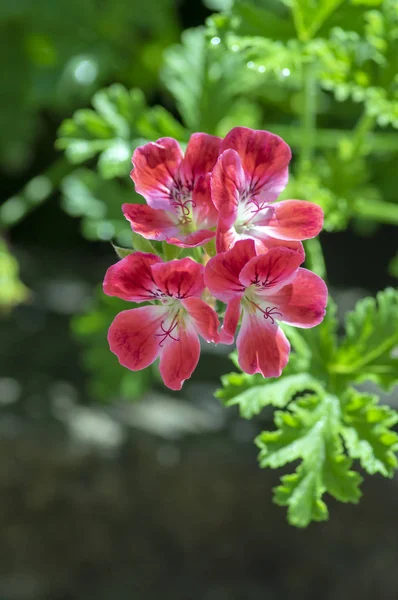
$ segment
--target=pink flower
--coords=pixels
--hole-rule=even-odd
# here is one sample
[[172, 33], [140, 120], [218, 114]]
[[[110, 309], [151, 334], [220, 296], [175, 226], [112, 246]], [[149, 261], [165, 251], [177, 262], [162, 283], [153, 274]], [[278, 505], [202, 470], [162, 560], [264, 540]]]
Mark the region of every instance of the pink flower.
[[221, 143], [218, 161], [212, 172], [211, 183], [212, 199], [220, 214], [217, 230], [216, 246], [218, 252], [227, 251], [237, 240], [253, 238], [259, 251], [274, 245], [281, 245], [296, 248], [301, 246], [300, 241], [316, 236], [323, 227], [323, 210], [317, 205], [309, 202], [297, 200], [288, 200], [275, 203], [280, 193], [286, 186], [288, 179], [288, 166], [291, 156], [290, 147], [279, 137], [269, 132], [252, 130], [244, 127], [236, 127], [230, 131]]
[[111, 351], [117, 356], [121, 364], [133, 371], [144, 369], [151, 364], [160, 356], [160, 372], [166, 386], [174, 390], [180, 390], [184, 381], [191, 376], [199, 360], [200, 351], [199, 334], [207, 341], [219, 342], [218, 330], [219, 324], [218, 318], [213, 309], [199, 298], [205, 288], [203, 276], [204, 267], [189, 258], [185, 258], [164, 263], [160, 258], [152, 254], [135, 252], [109, 268], [104, 278], [104, 291], [107, 295], [114, 296], [133, 302], [153, 302], [149, 305], [124, 311], [118, 314], [110, 326], [108, 339]]
[[122, 208], [126, 218], [130, 221], [133, 231], [148, 239], [163, 240], [181, 247], [190, 247], [202, 245], [215, 236], [218, 213], [211, 199], [210, 186], [210, 173], [217, 160], [221, 139], [204, 133], [194, 133], [190, 139], [184, 156], [177, 141], [172, 138], [162, 138], [153, 143], [149, 143], [135, 149], [132, 160], [134, 167], [131, 174], [137, 192], [145, 198], [148, 205], [124, 204]]
[[237, 339], [238, 358], [240, 367], [248, 374], [261, 373], [265, 377], [279, 377], [288, 360], [290, 348], [288, 340], [276, 321], [280, 320], [294, 326], [308, 328], [318, 325], [324, 317], [327, 300], [327, 288], [323, 280], [315, 274], [299, 266], [304, 260], [302, 252], [275, 246], [257, 257], [254, 240], [237, 241], [231, 250], [217, 255], [208, 262], [205, 272], [205, 283], [213, 295], [227, 304], [223, 327], [221, 333], [221, 342], [232, 343], [241, 315], [242, 319]]

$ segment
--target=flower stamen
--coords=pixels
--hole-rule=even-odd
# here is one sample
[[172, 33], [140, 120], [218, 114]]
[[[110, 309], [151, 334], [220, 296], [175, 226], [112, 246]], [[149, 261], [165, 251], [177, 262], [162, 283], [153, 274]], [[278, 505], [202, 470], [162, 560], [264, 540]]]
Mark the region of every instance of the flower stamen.
[[174, 317], [169, 326], [166, 330], [164, 326], [165, 321], [164, 320], [162, 321], [160, 326], [162, 330], [162, 333], [155, 334], [155, 337], [162, 337], [162, 338], [159, 343], [159, 345], [162, 349], [164, 343], [169, 336], [173, 341], [175, 341], [179, 342], [181, 340], [177, 337], [175, 337], [171, 334], [178, 325], [178, 312]]
[[263, 210], [269, 208], [269, 206], [266, 201], [261, 204], [259, 202], [255, 197], [252, 197], [249, 202], [249, 203], [254, 205], [255, 206], [254, 210], [249, 211], [253, 214], [253, 217]]
[[[189, 186], [179, 184], [177, 187], [172, 190], [172, 195], [173, 201], [169, 204], [182, 212], [179, 220], [180, 225], [185, 225], [192, 222], [191, 212], [192, 208], [196, 207], [196, 203], [192, 199], [192, 191]], [[191, 207], [187, 206], [191, 203]]]
[[282, 318], [282, 313], [277, 310], [277, 307], [271, 307], [267, 306], [265, 310], [263, 309], [257, 304], [251, 300], [248, 301], [255, 306], [259, 311], [263, 313], [265, 319], [270, 319], [273, 325], [275, 322], [274, 316], [278, 315]]

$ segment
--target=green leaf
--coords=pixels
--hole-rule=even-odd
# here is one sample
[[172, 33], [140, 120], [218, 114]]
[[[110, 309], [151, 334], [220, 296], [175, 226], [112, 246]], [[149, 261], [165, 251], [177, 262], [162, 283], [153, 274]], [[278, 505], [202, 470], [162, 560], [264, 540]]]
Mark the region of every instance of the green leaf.
[[[250, 388], [260, 385], [265, 381], [261, 374], [248, 375], [248, 374], [241, 372], [232, 372], [221, 376], [222, 387], [215, 392], [215, 396], [224, 402], [226, 406], [230, 406], [235, 402], [231, 401], [238, 395]], [[232, 353], [230, 357], [233, 361], [236, 367], [239, 368], [237, 361], [237, 357], [236, 353]]]
[[141, 252], [145, 252], [154, 254], [158, 254], [157, 253], [155, 248], [150, 241], [138, 234], [133, 231], [132, 234], [132, 240], [134, 249]]
[[[223, 399], [226, 406], [238, 405], [240, 410], [241, 416], [248, 419], [261, 412], [265, 407], [270, 405], [281, 408], [286, 406], [294, 397], [300, 394], [322, 393], [322, 388], [318, 382], [307, 373], [287, 376], [271, 381], [263, 379], [262, 375], [254, 377], [244, 374], [231, 373], [222, 377], [222, 381], [224, 388], [216, 392], [216, 396]], [[245, 390], [241, 389], [246, 385], [251, 385]]]
[[85, 168], [81, 168], [64, 178], [61, 185], [62, 196], [62, 204], [65, 211], [72, 216], [82, 218], [81, 224], [83, 235], [91, 240], [110, 240], [116, 238], [121, 245], [128, 245], [131, 239], [131, 229], [121, 211], [121, 207], [124, 202], [143, 202], [142, 198], [134, 193], [133, 189], [129, 189], [117, 181], [104, 181], [94, 172]]
[[103, 177], [109, 178], [121, 175], [127, 175], [131, 164], [131, 157], [134, 145], [133, 139], [138, 136], [136, 129], [136, 123], [146, 108], [144, 95], [140, 90], [133, 90], [129, 91], [120, 84], [115, 84], [106, 89], [101, 90], [94, 95], [92, 101], [95, 110], [85, 109], [76, 111], [72, 119], [65, 120], [60, 127], [56, 144], [57, 148], [65, 150], [67, 158], [74, 164], [80, 163], [99, 154], [100, 158], [99, 168]]
[[98, 162], [98, 170], [101, 176], [105, 179], [111, 179], [125, 174], [126, 170], [131, 168], [131, 164], [132, 148], [130, 143], [121, 139], [115, 139], [113, 143], [100, 154]]
[[339, 433], [340, 425], [340, 408], [338, 398], [328, 395], [306, 397], [291, 404], [290, 411], [277, 411], [275, 417], [277, 430], [264, 432], [258, 436], [256, 443], [260, 449], [259, 460], [260, 466], [276, 468], [301, 459], [301, 463], [295, 473], [283, 477], [280, 485], [275, 489], [275, 500], [279, 505], [288, 506], [288, 519], [290, 523], [299, 527], [305, 527], [313, 520], [325, 520], [329, 514], [323, 500], [325, 491], [342, 502], [358, 502], [360, 495], [359, 485], [361, 481], [360, 475], [350, 469], [352, 461], [345, 455]]
[[142, 91], [137, 89], [129, 90], [119, 84], [114, 84], [107, 88], [99, 91], [93, 96], [92, 102], [94, 109], [82, 109], [75, 112], [72, 119], [65, 120], [59, 129], [56, 147], [65, 151], [67, 158], [74, 164], [78, 164], [98, 155], [98, 169], [101, 176], [105, 179], [128, 176], [131, 166], [131, 158], [134, 148], [150, 140], [165, 136], [171, 136], [181, 140], [186, 138], [185, 130], [166, 109], [159, 107], [148, 108]]
[[210, 133], [216, 133], [218, 123], [228, 114], [236, 99], [241, 93], [251, 78], [243, 59], [239, 54], [227, 52], [224, 46], [216, 36], [212, 38], [214, 43], [207, 39], [206, 33], [203, 28], [185, 30], [182, 35], [182, 43], [167, 49], [165, 53], [165, 63], [162, 73], [163, 83], [173, 96], [186, 126], [193, 131], [204, 131]]
[[158, 138], [160, 134], [164, 136], [172, 137], [178, 140], [187, 141], [187, 130], [164, 108], [160, 106], [155, 106], [144, 112], [138, 122], [137, 126], [140, 133], [145, 139], [152, 140]]
[[390, 429], [398, 422], [398, 413], [390, 407], [379, 405], [377, 396], [361, 393], [351, 387], [345, 393], [342, 400], [342, 414], [344, 426], [342, 432], [349, 455], [353, 458], [360, 460], [361, 465], [368, 473], [373, 474], [378, 472], [387, 477], [392, 477], [398, 464], [396, 453], [398, 449], [398, 435]]
[[290, 39], [294, 37], [294, 27], [288, 10], [284, 7], [282, 3], [273, 3], [266, 0], [262, 2], [255, 2], [252, 0], [235, 0], [232, 11], [231, 26], [236, 33], [242, 36], [250, 35], [282, 41]]
[[134, 249], [126, 248], [125, 248], [112, 244], [113, 248], [120, 259], [122, 259], [128, 256], [133, 253], [134, 253]]
[[288, 337], [294, 351], [291, 355], [289, 362], [284, 372], [288, 369], [295, 373], [300, 373], [305, 371], [326, 384], [329, 380], [328, 364], [335, 359], [334, 358], [337, 351], [337, 331], [338, 325], [336, 317], [336, 312], [337, 308], [332, 298], [329, 297], [326, 314], [321, 324], [311, 329], [303, 329], [299, 331], [294, 327], [282, 324], [282, 328]]
[[176, 258], [181, 254], [182, 250], [183, 249], [179, 247], [171, 244], [166, 243], [168, 242], [163, 242], [162, 245], [162, 249], [164, 260], [167, 261], [172, 260]]
[[306, 41], [312, 38], [318, 31], [334, 11], [339, 7], [343, 0], [291, 0], [292, 10], [297, 33], [300, 40], [302, 41]]
[[398, 345], [398, 290], [388, 288], [384, 291], [379, 292], [375, 298], [366, 298], [358, 302], [354, 310], [346, 316], [346, 334], [333, 362], [329, 368], [330, 372], [344, 376], [349, 380], [358, 382], [366, 380], [372, 380], [385, 389], [389, 389], [398, 382], [398, 357], [396, 353]]
[[281, 479], [281, 483], [274, 491], [274, 502], [281, 506], [288, 506], [288, 516], [290, 524], [300, 527], [305, 527], [312, 521], [324, 521], [328, 519], [329, 514], [326, 504], [321, 500], [317, 491], [317, 481], [316, 474], [309, 472], [300, 466], [295, 473], [283, 476]]
[[252, 80], [251, 87], [260, 89], [265, 82], [287, 86], [290, 88], [299, 88], [302, 82], [303, 72], [303, 58], [302, 49], [297, 40], [291, 39], [284, 43], [280, 41], [258, 36], [237, 36], [231, 33], [227, 38], [227, 45], [231, 52], [239, 53], [244, 59], [246, 69], [251, 75]]

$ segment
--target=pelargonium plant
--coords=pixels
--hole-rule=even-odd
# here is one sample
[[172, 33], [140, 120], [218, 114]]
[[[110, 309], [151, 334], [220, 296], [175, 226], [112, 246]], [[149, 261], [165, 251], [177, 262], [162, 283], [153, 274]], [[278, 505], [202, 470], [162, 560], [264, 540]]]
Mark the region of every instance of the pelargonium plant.
[[204, 133], [192, 134], [184, 154], [177, 142], [168, 136], [136, 148], [132, 157], [135, 188], [148, 204], [123, 204], [122, 211], [132, 227], [135, 251], [116, 248], [121, 260], [106, 271], [104, 293], [135, 303], [134, 307], [118, 313], [107, 333], [110, 347], [122, 365], [135, 372], [146, 368], [159, 357], [159, 371], [165, 385], [179, 391], [198, 365], [201, 339], [213, 344], [237, 345], [231, 357], [239, 371], [221, 376], [222, 388], [215, 393], [227, 406], [238, 405], [243, 418], [253, 418], [269, 405], [276, 406], [274, 431], [264, 431], [256, 438], [260, 466], [273, 468], [300, 461], [295, 471], [282, 477], [273, 497], [278, 504], [288, 507], [288, 522], [299, 527], [328, 518], [328, 509], [323, 497], [326, 492], [341, 502], [359, 502], [361, 475], [350, 467], [356, 458], [367, 472], [392, 477], [397, 464], [398, 435], [391, 429], [398, 420], [398, 414], [388, 407], [378, 405], [378, 398], [352, 387], [369, 379], [389, 391], [397, 379], [397, 359], [393, 352], [397, 344], [398, 296], [392, 288], [380, 293], [377, 300], [364, 299], [346, 319], [346, 336], [339, 343], [335, 308], [321, 275], [302, 266], [306, 258], [303, 242], [313, 244], [323, 225], [323, 210], [312, 202], [294, 199], [277, 201], [287, 182], [291, 150], [280, 137], [269, 132], [235, 126], [223, 139]]
[[[313, 328], [323, 320], [327, 302], [327, 286], [319, 276], [301, 267], [305, 257], [302, 241], [316, 236], [322, 229], [323, 213], [320, 207], [308, 201], [294, 200], [276, 201], [288, 181], [288, 167], [291, 156], [290, 148], [280, 137], [269, 132], [235, 127], [223, 139], [203, 133], [193, 133], [184, 154], [176, 140], [167, 137], [138, 147], [133, 154], [131, 175], [137, 192], [145, 198], [147, 205], [123, 204], [123, 211], [134, 232], [148, 239], [176, 246], [176, 257], [183, 251], [185, 257], [167, 261], [157, 253], [133, 252], [108, 269], [104, 283], [105, 294], [147, 305], [120, 312], [110, 326], [108, 337], [110, 347], [122, 365], [134, 371], [144, 369], [160, 357], [159, 370], [165, 385], [174, 390], [180, 390], [185, 380], [190, 378], [198, 363], [200, 352], [199, 336], [211, 343], [232, 344], [238, 327], [237, 346], [239, 367], [249, 375], [260, 373], [264, 378], [280, 376], [289, 359], [290, 344], [278, 321], [302, 328]], [[221, 329], [219, 319], [223, 316]]]

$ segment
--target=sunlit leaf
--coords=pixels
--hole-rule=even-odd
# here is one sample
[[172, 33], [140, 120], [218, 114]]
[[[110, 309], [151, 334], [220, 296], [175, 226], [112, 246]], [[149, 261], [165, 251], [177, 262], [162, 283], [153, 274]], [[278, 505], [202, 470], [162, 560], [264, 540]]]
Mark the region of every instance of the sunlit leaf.
[[292, 404], [290, 411], [277, 411], [275, 417], [276, 430], [263, 432], [256, 441], [260, 449], [259, 460], [260, 466], [276, 468], [297, 460], [301, 462], [295, 473], [282, 477], [281, 484], [275, 490], [275, 500], [278, 504], [288, 507], [288, 518], [290, 523], [299, 527], [305, 527], [313, 520], [317, 521], [327, 519], [328, 511], [323, 499], [326, 492], [342, 502], [358, 502], [361, 494], [359, 487], [362, 477], [351, 469], [351, 461], [345, 454], [339, 433], [340, 427], [340, 409], [338, 400], [335, 396], [321, 395], [308, 397]]
[[391, 429], [398, 421], [398, 413], [389, 407], [378, 404], [378, 396], [361, 393], [351, 387], [344, 395], [342, 405], [343, 426], [342, 433], [348, 452], [352, 458], [359, 459], [363, 468], [370, 474], [374, 474], [378, 472], [387, 477], [392, 477], [398, 464], [396, 453], [398, 446], [398, 434]]
[[352, 381], [372, 380], [382, 387], [389, 389], [398, 382], [398, 291], [390, 288], [378, 293], [376, 298], [366, 298], [358, 302], [354, 310], [346, 315], [346, 334], [333, 362], [332, 372], [348, 378]]

